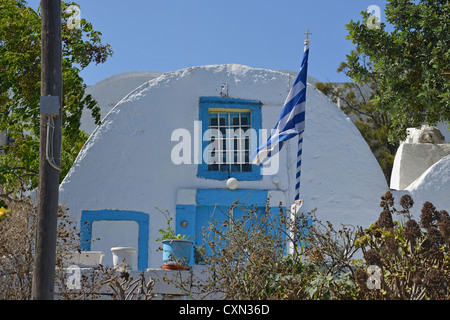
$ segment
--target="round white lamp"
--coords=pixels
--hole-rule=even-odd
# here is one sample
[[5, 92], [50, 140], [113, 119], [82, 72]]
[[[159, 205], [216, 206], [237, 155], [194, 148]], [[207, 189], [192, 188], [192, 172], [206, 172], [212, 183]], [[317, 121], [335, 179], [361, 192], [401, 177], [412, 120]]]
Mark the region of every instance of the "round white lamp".
[[232, 190], [237, 189], [238, 185], [238, 180], [234, 178], [229, 178], [226, 183], [228, 189]]

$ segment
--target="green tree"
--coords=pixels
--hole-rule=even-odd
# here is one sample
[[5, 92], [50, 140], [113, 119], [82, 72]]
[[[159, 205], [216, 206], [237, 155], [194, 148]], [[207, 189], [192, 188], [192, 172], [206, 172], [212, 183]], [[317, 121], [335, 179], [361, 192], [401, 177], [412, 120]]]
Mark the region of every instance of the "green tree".
[[371, 101], [377, 110], [387, 113], [390, 117], [389, 134], [389, 141], [395, 143], [405, 138], [407, 127], [417, 127], [424, 123], [434, 125], [441, 121], [450, 121], [450, 84], [449, 80], [450, 72], [450, 2], [446, 0], [387, 0], [385, 12], [386, 21], [392, 26], [393, 30], [388, 33], [386, 24], [381, 23], [379, 28], [369, 28], [367, 21], [371, 18], [367, 12], [362, 12], [362, 21], [351, 21], [346, 26], [349, 33], [347, 37], [357, 47], [347, 55], [345, 66], [345, 74], [358, 84], [372, 83], [375, 87]]
[[[40, 11], [27, 6], [26, 0], [2, 0], [0, 6], [0, 131], [5, 132], [12, 143], [1, 146], [3, 153], [0, 157], [0, 196], [5, 197], [12, 197], [20, 191], [37, 186], [39, 159], [40, 93], [40, 52], [41, 22]], [[86, 85], [80, 75], [80, 71], [93, 63], [97, 64], [104, 63], [113, 53], [110, 45], [101, 43], [101, 33], [93, 29], [92, 24], [81, 18], [80, 29], [69, 29], [66, 24], [72, 13], [67, 10], [72, 3], [62, 2], [62, 22], [61, 20], [63, 46], [62, 50], [63, 58], [63, 124], [62, 167], [61, 180], [65, 176], [87, 138], [87, 134], [80, 130], [80, 119], [84, 108], [90, 109], [97, 124], [101, 121], [97, 103], [92, 96], [85, 94]]]

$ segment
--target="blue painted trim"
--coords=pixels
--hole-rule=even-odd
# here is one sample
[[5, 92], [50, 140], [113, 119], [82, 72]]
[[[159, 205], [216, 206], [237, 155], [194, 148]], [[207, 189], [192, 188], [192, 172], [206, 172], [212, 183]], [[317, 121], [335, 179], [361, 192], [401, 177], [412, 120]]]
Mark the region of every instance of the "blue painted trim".
[[[240, 189], [235, 190], [221, 189], [198, 189], [196, 195], [196, 205], [177, 204], [176, 209], [176, 225], [175, 230], [177, 234], [183, 234], [188, 236], [191, 241], [197, 242], [197, 237], [202, 235], [196, 235], [197, 221], [197, 208], [218, 206], [231, 206], [238, 199], [241, 203], [245, 201], [245, 205], [251, 207], [252, 205], [265, 211], [265, 207], [268, 195], [268, 190], [262, 190]], [[278, 214], [280, 208], [276, 206], [269, 208], [271, 214]], [[194, 265], [194, 259], [191, 259], [190, 265]], [[312, 223], [312, 221], [308, 219], [308, 224]], [[281, 208], [285, 212], [286, 207]], [[185, 223], [185, 227], [183, 227], [183, 223]]]
[[110, 210], [100, 210], [98, 211], [83, 211], [81, 217], [81, 241], [81, 246], [82, 250], [91, 250], [92, 230], [92, 223], [95, 221], [133, 221], [137, 222], [139, 226], [138, 243], [138, 270], [145, 270], [148, 265], [148, 251], [149, 229], [149, 215], [145, 213], [132, 211]]
[[[204, 96], [199, 98], [199, 102], [202, 103], [206, 103], [217, 104], [213, 106], [210, 107], [224, 107], [223, 104], [233, 105], [233, 104], [244, 105], [261, 105], [261, 102], [258, 100], [242, 99], [225, 97], [211, 96]], [[236, 106], [233, 107], [237, 108], [241, 108], [242, 107]], [[252, 106], [245, 106], [245, 108], [249, 108]]]
[[[265, 190], [260, 190], [240, 189], [236, 190], [218, 189], [198, 189], [196, 197], [196, 205], [191, 205], [177, 204], [176, 209], [175, 230], [176, 234], [182, 234], [187, 235], [190, 239], [195, 241], [197, 236], [196, 233], [196, 228], [197, 206], [210, 206], [214, 207], [216, 204], [220, 206], [230, 206], [238, 200], [242, 202], [245, 201], [246, 205], [250, 206], [254, 205], [260, 208], [265, 208], [268, 192]], [[185, 223], [185, 227], [183, 227], [183, 223]], [[274, 208], [273, 209], [278, 209], [278, 207]]]
[[245, 205], [249, 205], [250, 206], [255, 204], [259, 207], [264, 207], [268, 196], [268, 191], [266, 190], [238, 189], [234, 190], [222, 189], [198, 189], [197, 192], [197, 205], [216, 206], [214, 205], [225, 206], [231, 206], [238, 199], [241, 203], [245, 201]]
[[[209, 108], [228, 108], [232, 113], [232, 109], [251, 109], [251, 125], [258, 135], [256, 141], [259, 141], [259, 132], [262, 126], [261, 107], [262, 103], [257, 100], [248, 100], [223, 97], [199, 97], [199, 119], [202, 123], [202, 138], [204, 133], [208, 129], [209, 117]], [[260, 166], [252, 165], [252, 172], [226, 172], [208, 171], [208, 164], [203, 160], [198, 166], [197, 171], [197, 176], [203, 178], [218, 180], [227, 180], [230, 176], [242, 181], [254, 181], [262, 179], [261, 170]], [[202, 141], [202, 153], [208, 145], [208, 141]], [[251, 152], [259, 146], [252, 146], [251, 147]]]
[[[196, 205], [176, 205], [176, 223], [175, 230], [176, 234], [184, 234], [188, 236], [191, 240], [195, 237], [196, 215]], [[183, 222], [186, 222], [186, 227], [183, 227]]]
[[[175, 231], [176, 234], [186, 235], [189, 238], [186, 240], [192, 240], [195, 244], [196, 240], [196, 205], [176, 205]], [[194, 247], [192, 245], [191, 257], [189, 265], [194, 265], [195, 263], [194, 251]], [[187, 227], [183, 227], [183, 223], [185, 223]]]

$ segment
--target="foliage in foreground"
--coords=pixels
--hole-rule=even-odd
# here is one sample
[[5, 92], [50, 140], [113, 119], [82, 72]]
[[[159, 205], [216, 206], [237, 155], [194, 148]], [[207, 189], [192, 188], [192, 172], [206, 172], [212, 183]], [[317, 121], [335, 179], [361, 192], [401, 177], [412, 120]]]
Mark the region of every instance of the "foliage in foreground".
[[[351, 228], [345, 228], [342, 232], [326, 228], [331, 225], [324, 225], [315, 219], [314, 212], [308, 215], [303, 215], [295, 220], [286, 215], [286, 211], [280, 208], [278, 213], [271, 212], [267, 204], [264, 213], [255, 208], [249, 208], [237, 202], [226, 212], [221, 212], [227, 219], [221, 221], [212, 221], [204, 233], [205, 244], [203, 261], [211, 267], [210, 279], [198, 286], [202, 289], [198, 294], [222, 294], [224, 299], [268, 299], [272, 300], [303, 299], [357, 299], [357, 292], [349, 265], [354, 251], [346, 246], [350, 244], [344, 237], [351, 236]], [[233, 211], [237, 208], [244, 212], [242, 218], [233, 218]], [[287, 254], [286, 249], [289, 244], [294, 244], [293, 254]], [[316, 241], [324, 246], [319, 250], [309, 241]]]
[[[445, 210], [438, 211], [430, 202], [424, 202], [419, 223], [413, 218], [410, 211], [414, 202], [408, 194], [400, 198], [401, 211], [395, 208], [393, 195], [389, 191], [380, 198], [382, 211], [378, 220], [367, 229], [343, 224], [339, 230], [330, 223], [317, 220], [315, 211], [301, 216], [293, 225], [282, 209], [278, 214], [271, 214], [267, 206], [265, 214], [241, 205], [241, 210], [247, 210], [241, 219], [234, 219], [232, 213], [237, 203], [224, 213], [228, 218], [220, 223], [214, 222], [204, 231], [210, 240], [206, 241], [205, 260], [211, 267], [211, 276], [202, 289], [205, 295], [219, 292], [227, 299], [315, 299], [338, 300], [350, 299], [421, 300], [450, 299], [450, 256], [449, 252], [450, 232], [450, 217]], [[285, 230], [293, 230], [297, 241], [296, 254], [288, 255], [285, 250], [287, 243], [293, 239], [293, 235]], [[356, 259], [355, 254], [362, 250], [363, 259]], [[393, 214], [397, 214], [404, 220], [394, 221]]]
[[[358, 234], [357, 246], [362, 248], [367, 267], [372, 266], [379, 268], [376, 274], [369, 277], [364, 269], [357, 269], [355, 280], [359, 284], [361, 299], [399, 299], [403, 300], [440, 299], [450, 300], [450, 217], [446, 210], [439, 211], [429, 202], [424, 202], [419, 220], [412, 218], [410, 210], [414, 203], [412, 198], [408, 195], [402, 197], [399, 204], [404, 208], [398, 212], [394, 206], [394, 198], [389, 191], [382, 198], [381, 205], [383, 209], [377, 222]], [[400, 222], [393, 220], [393, 214], [400, 214], [404, 219]], [[378, 286], [378, 290], [368, 290], [367, 281], [374, 282], [372, 287]]]
[[[147, 300], [153, 298], [152, 290], [154, 283], [153, 279], [147, 277], [141, 273], [137, 279], [133, 279], [127, 271], [119, 272], [110, 267], [100, 265], [96, 272], [85, 272], [80, 274], [79, 287], [74, 287], [71, 281], [72, 275], [68, 262], [73, 252], [79, 251], [80, 243], [80, 237], [79, 230], [70, 219], [66, 208], [60, 207], [58, 211], [57, 245], [56, 252], [55, 298], [66, 300], [91, 300], [100, 298], [105, 289], [109, 289], [111, 298], [120, 300], [137, 299]], [[32, 275], [34, 260], [36, 225], [36, 207], [30, 199], [26, 198], [19, 201], [0, 201], [0, 212], [4, 214], [0, 215], [0, 300], [31, 300]]]
[[[315, 213], [301, 214], [294, 222], [282, 207], [276, 212], [271, 212], [268, 204], [263, 212], [237, 202], [222, 214], [227, 218], [212, 222], [204, 231], [204, 245], [196, 249], [196, 261], [210, 266], [207, 276], [195, 283], [187, 283], [175, 277], [171, 282], [200, 298], [221, 295], [223, 299], [320, 300], [367, 300], [372, 299], [395, 300], [450, 300], [450, 217], [446, 210], [438, 210], [429, 202], [424, 202], [418, 221], [412, 216], [411, 209], [414, 203], [410, 196], [404, 195], [399, 202], [401, 210], [396, 209], [393, 195], [388, 191], [381, 199], [381, 212], [378, 220], [364, 230], [360, 227], [343, 225], [337, 230], [331, 223], [318, 220]], [[35, 208], [31, 201], [1, 202], [0, 233], [0, 299], [30, 299], [35, 233]], [[55, 280], [59, 299], [98, 299], [102, 288], [109, 287], [112, 299], [152, 299], [154, 280], [142, 274], [135, 280], [126, 272], [119, 273], [111, 268], [101, 266], [96, 272], [82, 275], [80, 290], [72, 290], [67, 287], [68, 272], [58, 272]], [[69, 221], [66, 210], [60, 208], [59, 214], [57, 260], [57, 267], [63, 269], [66, 258], [79, 247], [80, 239], [78, 229]], [[242, 218], [235, 218], [232, 211], [237, 209], [244, 210]], [[288, 243], [294, 243], [294, 254], [287, 254], [286, 249]], [[364, 259], [354, 259], [359, 249]], [[393, 219], [397, 215], [400, 221]]]

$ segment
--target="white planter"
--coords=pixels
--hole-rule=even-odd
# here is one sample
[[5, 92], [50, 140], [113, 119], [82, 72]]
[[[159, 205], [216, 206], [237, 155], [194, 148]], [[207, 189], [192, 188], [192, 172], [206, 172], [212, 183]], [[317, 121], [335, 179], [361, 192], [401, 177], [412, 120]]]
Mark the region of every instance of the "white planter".
[[137, 250], [131, 247], [112, 247], [111, 250], [113, 257], [113, 264], [115, 269], [120, 271], [127, 270], [137, 270]]
[[103, 260], [104, 253], [100, 251], [84, 251], [82, 252], [71, 252], [70, 255], [66, 261], [67, 266], [68, 265], [75, 265], [80, 267], [91, 268], [98, 268], [98, 265], [102, 263], [102, 258]]

